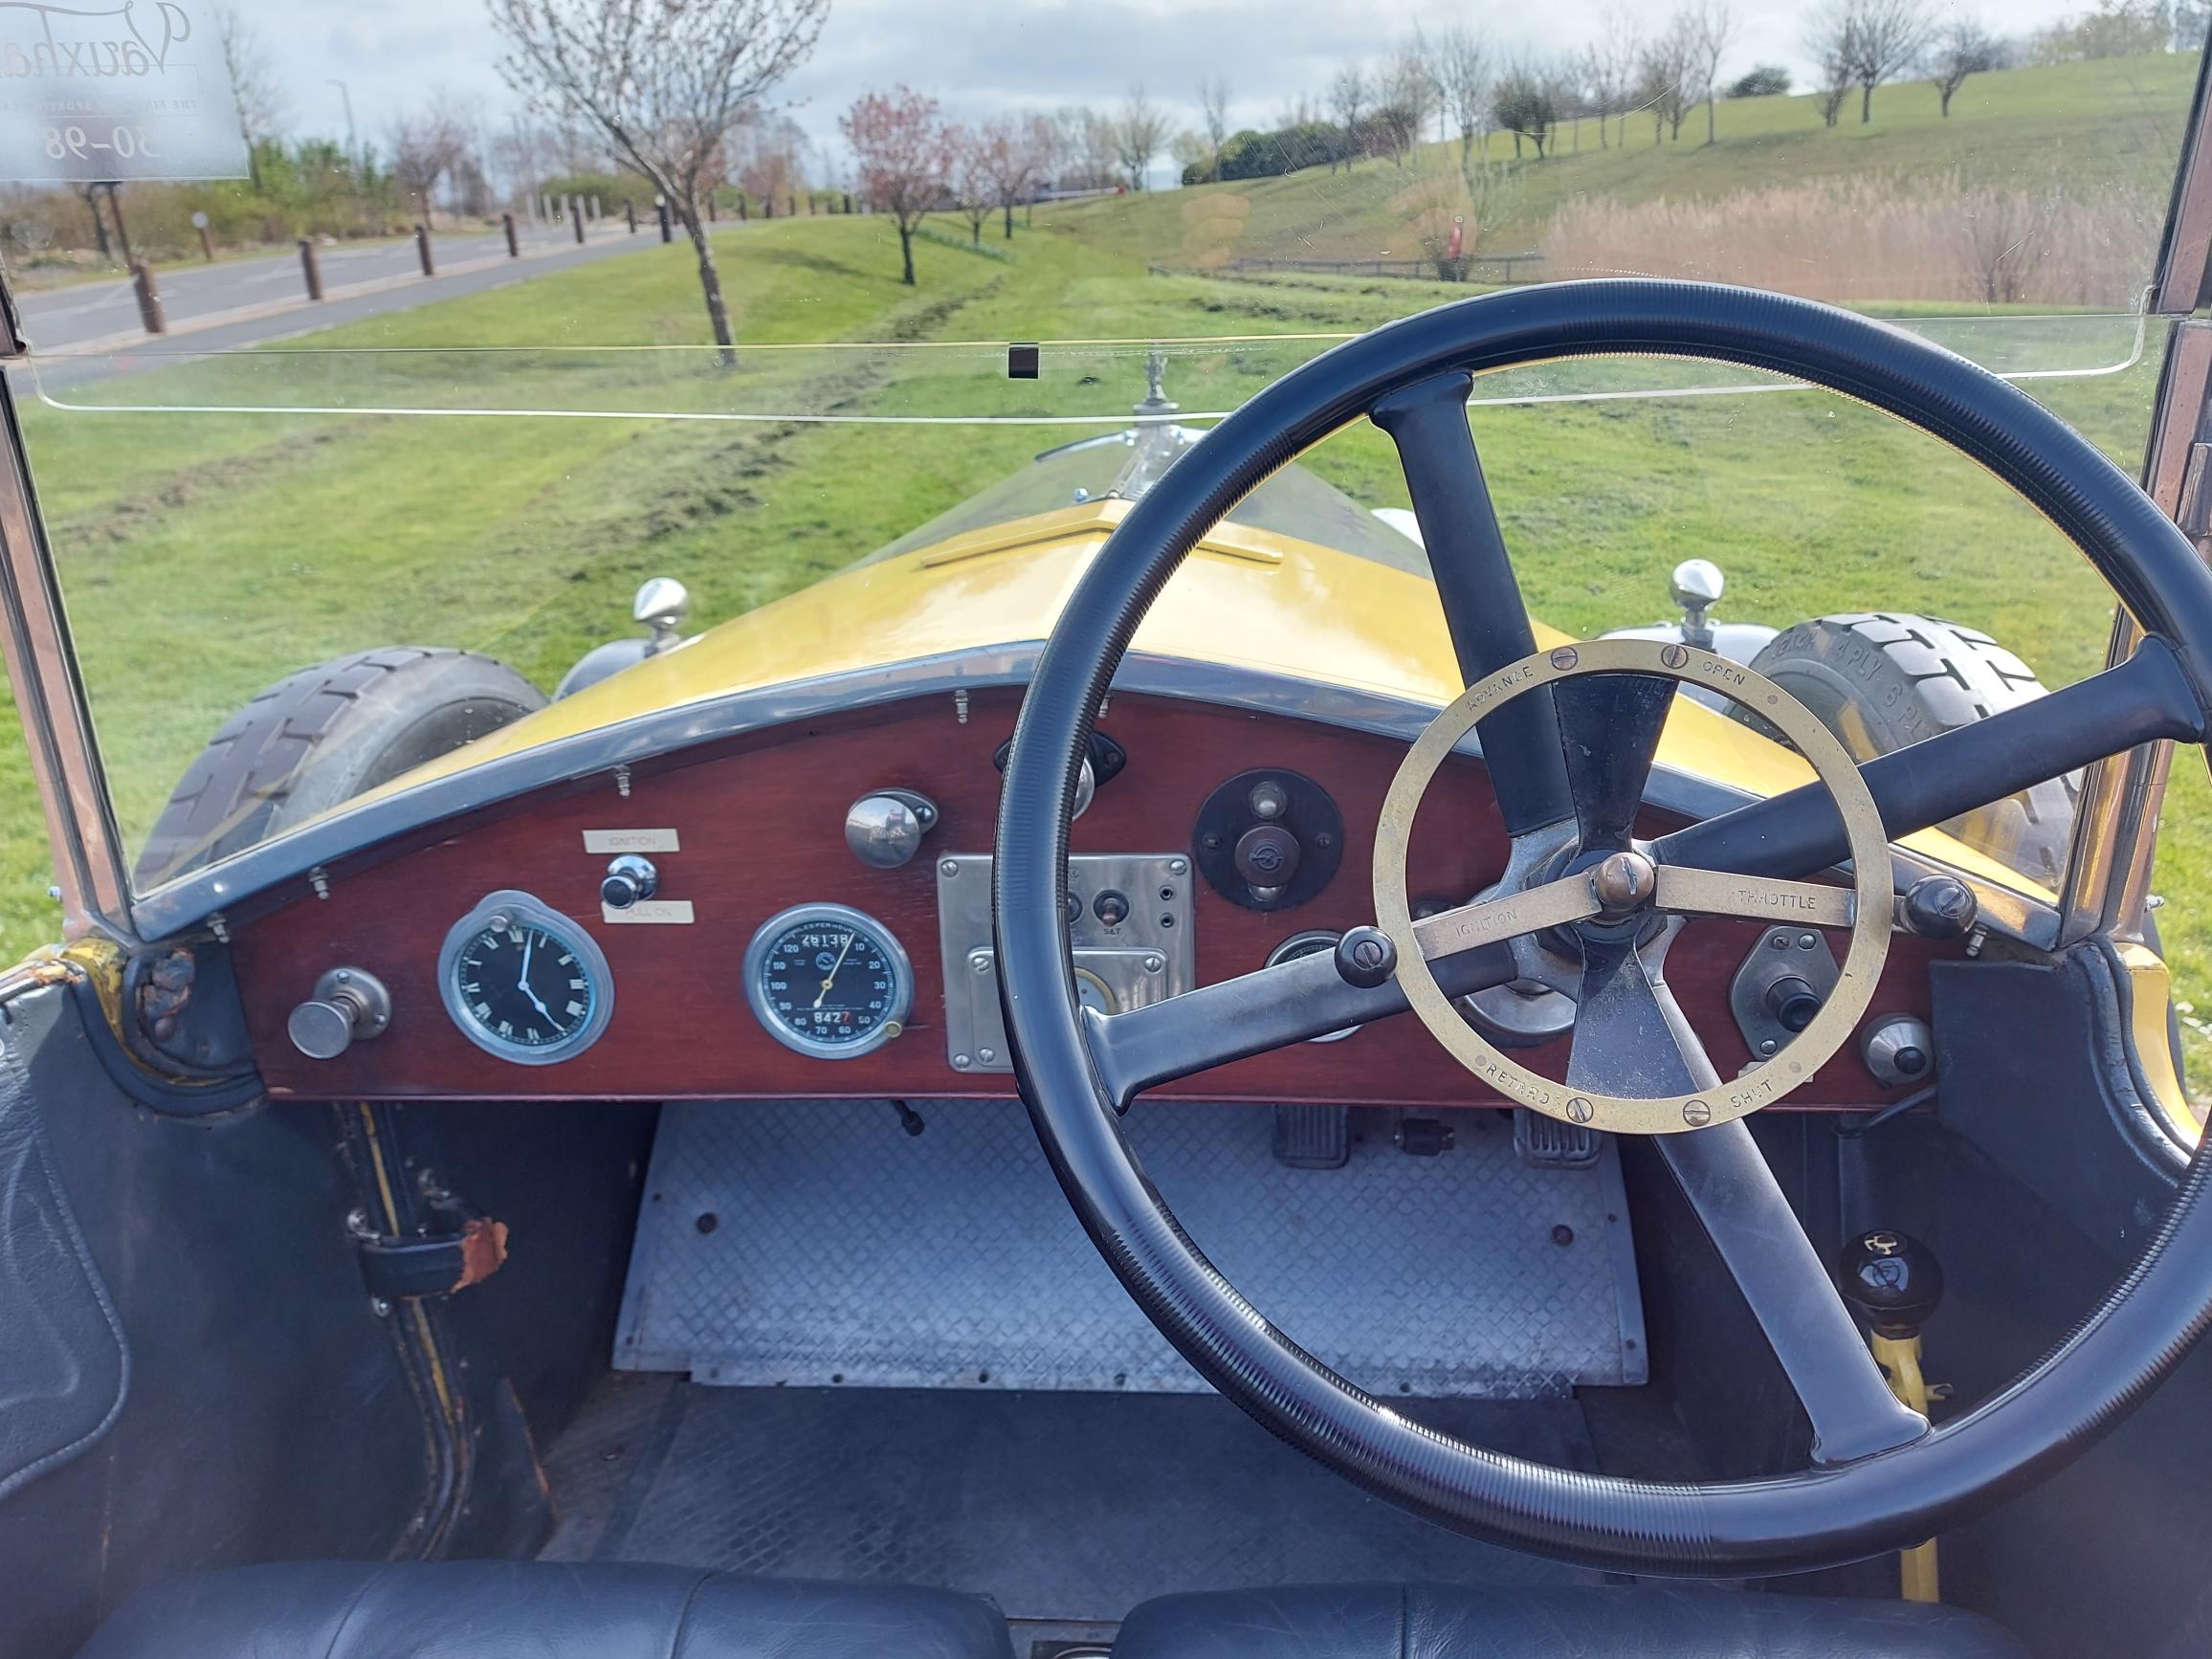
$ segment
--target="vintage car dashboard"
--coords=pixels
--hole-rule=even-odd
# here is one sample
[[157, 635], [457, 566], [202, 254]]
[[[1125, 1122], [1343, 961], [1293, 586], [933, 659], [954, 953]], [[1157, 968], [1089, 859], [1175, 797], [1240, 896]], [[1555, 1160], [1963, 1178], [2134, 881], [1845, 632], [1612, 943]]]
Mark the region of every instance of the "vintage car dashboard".
[[[232, 918], [234, 957], [258, 1066], [272, 1095], [297, 1098], [621, 1099], [1008, 1095], [1013, 1087], [999, 1017], [989, 914], [989, 858], [1004, 752], [1020, 703], [1017, 688], [945, 694], [766, 728], [542, 789], [319, 870], [313, 890]], [[1373, 918], [1370, 859], [1378, 809], [1405, 748], [1394, 738], [1205, 702], [1117, 693], [1098, 727], [1095, 795], [1072, 830], [1070, 925], [1082, 994], [1108, 1011], [1240, 974]], [[1408, 1017], [1251, 1058], [1157, 1091], [1181, 1097], [1410, 1106], [1500, 1104]], [[1751, 1063], [1753, 1042], [1833, 980], [1826, 942], [1749, 922], [1696, 920], [1670, 948], [1668, 979], [1724, 1077]], [[1929, 960], [1960, 947], [1899, 934], [1863, 1029], [1789, 1105], [1858, 1109], [1900, 1099], [1924, 1079]], [[1411, 841], [1416, 902], [1459, 903], [1497, 879], [1508, 852], [1479, 760], [1453, 758], [1429, 794]], [[1565, 1009], [1522, 997], [1498, 1015], [1526, 1029], [1528, 1064], [1563, 1074], [1566, 1042], [1541, 1033]]]

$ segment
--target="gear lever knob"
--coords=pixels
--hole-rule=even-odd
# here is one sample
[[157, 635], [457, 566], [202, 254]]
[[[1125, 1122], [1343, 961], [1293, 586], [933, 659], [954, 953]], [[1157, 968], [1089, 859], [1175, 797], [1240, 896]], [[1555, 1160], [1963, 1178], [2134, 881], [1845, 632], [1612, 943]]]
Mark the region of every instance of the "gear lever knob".
[[1845, 1246], [1838, 1262], [1839, 1286], [1844, 1297], [1865, 1315], [1876, 1335], [1895, 1338], [1912, 1338], [1938, 1307], [1944, 1291], [1943, 1273], [1934, 1254], [1921, 1242], [1892, 1228], [1869, 1230]]

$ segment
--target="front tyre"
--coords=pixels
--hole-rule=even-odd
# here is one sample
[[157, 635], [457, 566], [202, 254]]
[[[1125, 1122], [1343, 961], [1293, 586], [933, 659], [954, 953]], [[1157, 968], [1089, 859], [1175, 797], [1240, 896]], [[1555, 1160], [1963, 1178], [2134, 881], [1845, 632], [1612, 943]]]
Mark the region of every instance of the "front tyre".
[[519, 673], [493, 658], [447, 648], [389, 647], [336, 658], [293, 675], [257, 694], [212, 737], [179, 783], [152, 830], [134, 872], [140, 889], [149, 888], [265, 840], [545, 706], [544, 696]]
[[[1812, 711], [1861, 763], [2042, 697], [2046, 692], [2026, 663], [1984, 633], [1944, 620], [1910, 613], [1849, 613], [1816, 618], [1785, 630], [1754, 656], [1749, 666], [1776, 682]], [[2066, 869], [2080, 785], [2079, 774], [2069, 774], [1989, 804], [1939, 828], [2055, 892]]]

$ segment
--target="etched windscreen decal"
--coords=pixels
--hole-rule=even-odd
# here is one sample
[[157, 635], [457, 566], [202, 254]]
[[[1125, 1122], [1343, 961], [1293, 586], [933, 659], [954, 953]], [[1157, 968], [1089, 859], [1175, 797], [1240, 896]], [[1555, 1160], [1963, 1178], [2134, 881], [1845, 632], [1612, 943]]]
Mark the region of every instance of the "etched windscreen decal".
[[117, 7], [68, 7], [29, 0], [0, 0], [0, 181], [37, 183], [239, 178], [249, 172], [247, 150], [212, 13], [198, 0], [128, 0]]

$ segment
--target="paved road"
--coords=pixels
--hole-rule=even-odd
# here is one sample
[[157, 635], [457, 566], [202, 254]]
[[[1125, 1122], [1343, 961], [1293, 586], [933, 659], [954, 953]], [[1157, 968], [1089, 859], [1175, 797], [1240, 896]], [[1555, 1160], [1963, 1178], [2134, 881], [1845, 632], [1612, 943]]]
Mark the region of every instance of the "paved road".
[[[325, 299], [308, 302], [298, 253], [162, 271], [156, 276], [175, 348], [198, 351], [232, 348], [504, 284], [623, 252], [661, 245], [653, 228], [644, 227], [632, 237], [618, 219], [594, 228], [587, 243], [578, 246], [567, 230], [524, 235], [522, 259], [510, 259], [500, 234], [433, 237], [433, 261], [440, 275], [423, 278], [412, 242], [319, 249]], [[158, 343], [144, 332], [129, 280], [116, 279], [21, 296], [19, 305], [34, 354], [112, 350]], [[94, 365], [82, 359], [55, 366], [77, 378]]]

